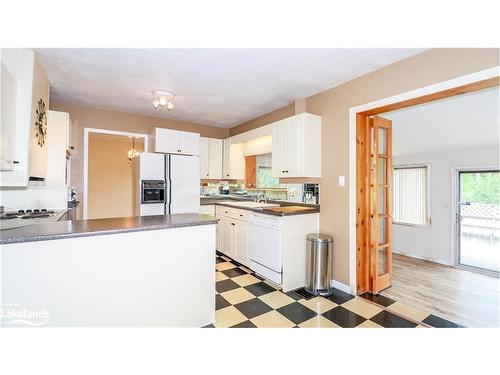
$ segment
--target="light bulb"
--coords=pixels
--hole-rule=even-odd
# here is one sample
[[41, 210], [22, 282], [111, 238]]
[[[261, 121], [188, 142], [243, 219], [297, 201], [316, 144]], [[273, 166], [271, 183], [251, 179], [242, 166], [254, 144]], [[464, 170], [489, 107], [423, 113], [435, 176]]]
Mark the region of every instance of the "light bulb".
[[153, 105], [155, 109], [157, 109], [159, 105], [159, 103], [157, 99], [156, 98], [153, 102]]
[[167, 103], [167, 108], [168, 110], [172, 110], [174, 108], [174, 104], [172, 100], [169, 100]]
[[159, 103], [161, 106], [165, 106], [167, 103], [167, 99], [164, 97], [160, 97], [159, 102]]

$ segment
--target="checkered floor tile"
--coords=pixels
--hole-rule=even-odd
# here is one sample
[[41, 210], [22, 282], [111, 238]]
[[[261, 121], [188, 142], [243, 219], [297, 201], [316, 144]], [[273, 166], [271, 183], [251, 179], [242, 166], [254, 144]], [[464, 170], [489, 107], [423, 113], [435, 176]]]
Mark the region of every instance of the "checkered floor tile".
[[336, 289], [330, 297], [310, 296], [303, 290], [294, 291], [285, 293], [281, 291], [279, 287], [271, 282], [262, 278], [243, 266], [223, 255], [218, 254], [216, 258], [216, 322], [208, 327], [252, 328], [258, 327], [283, 328], [300, 327], [304, 328], [321, 327], [335, 327], [339, 328], [364, 327], [444, 327], [458, 326], [435, 316], [423, 313], [381, 296], [365, 295], [356, 297]]

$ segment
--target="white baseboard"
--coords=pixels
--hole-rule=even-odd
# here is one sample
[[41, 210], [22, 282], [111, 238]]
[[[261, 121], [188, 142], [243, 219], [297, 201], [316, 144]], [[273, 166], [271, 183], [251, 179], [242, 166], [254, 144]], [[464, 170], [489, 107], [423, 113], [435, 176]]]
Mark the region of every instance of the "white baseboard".
[[449, 261], [427, 257], [422, 256], [410, 253], [403, 252], [398, 250], [398, 251], [393, 250], [393, 253], [402, 255], [418, 259], [429, 261], [436, 263], [442, 264], [443, 265], [452, 266], [452, 263]]
[[335, 280], [331, 280], [330, 282], [330, 286], [340, 290], [346, 293], [352, 294], [351, 288], [349, 286]]

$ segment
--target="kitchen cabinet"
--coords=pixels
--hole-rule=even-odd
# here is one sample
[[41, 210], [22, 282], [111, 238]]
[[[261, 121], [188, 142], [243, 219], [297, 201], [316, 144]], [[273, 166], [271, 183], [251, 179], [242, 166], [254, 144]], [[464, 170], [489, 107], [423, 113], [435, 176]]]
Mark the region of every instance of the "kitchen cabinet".
[[209, 138], [209, 179], [221, 179], [223, 176], [223, 141], [220, 139]]
[[231, 220], [226, 218], [221, 218], [220, 221], [221, 225], [220, 230], [221, 228], [221, 252], [233, 258], [234, 251], [233, 250], [233, 237], [234, 239], [233, 226]]
[[223, 178], [225, 179], [229, 179], [230, 177], [230, 154], [231, 140], [232, 139], [228, 138], [223, 140]]
[[150, 135], [151, 147], [152, 152], [191, 155], [199, 155], [200, 151], [200, 135], [197, 133], [188, 132], [170, 129], [159, 128], [155, 128]]
[[209, 138], [201, 137], [200, 138], [199, 154], [200, 158], [200, 178], [203, 179], [209, 178], [209, 165], [210, 155], [209, 146], [210, 148]]
[[3, 49], [1, 55], [2, 90], [1, 107], [1, 119], [2, 125], [0, 129], [1, 150], [0, 163], [0, 187], [15, 187], [28, 186], [29, 176], [46, 178], [47, 168], [47, 144], [38, 145], [37, 130], [34, 125], [37, 119], [35, 113], [41, 99], [47, 109], [49, 105], [49, 85], [47, 76], [40, 62], [33, 51], [26, 49]]
[[246, 220], [249, 215], [245, 215], [244, 210], [216, 206], [216, 215], [219, 220], [219, 223], [217, 227], [217, 240], [218, 250], [244, 265], [249, 266], [249, 224]]
[[229, 173], [230, 175], [229, 179], [241, 180], [245, 180], [245, 159], [243, 153], [243, 143], [236, 144], [231, 144], [230, 149], [230, 169]]
[[272, 139], [273, 147], [272, 173], [274, 177], [287, 178], [295, 178], [300, 177], [317, 178], [321, 177], [321, 117], [307, 113], [302, 113], [279, 121], [273, 124], [273, 135]]
[[47, 140], [48, 152], [48, 159], [46, 185], [48, 186], [61, 187], [70, 185], [70, 164], [69, 160], [71, 143], [71, 121], [69, 113], [56, 111], [49, 111], [48, 116], [48, 131], [50, 135]]
[[223, 176], [223, 141], [219, 139], [200, 137], [200, 179], [221, 179]]
[[236, 260], [241, 263], [248, 266], [249, 262], [249, 224], [238, 220], [234, 220], [232, 224], [233, 238], [233, 255]]

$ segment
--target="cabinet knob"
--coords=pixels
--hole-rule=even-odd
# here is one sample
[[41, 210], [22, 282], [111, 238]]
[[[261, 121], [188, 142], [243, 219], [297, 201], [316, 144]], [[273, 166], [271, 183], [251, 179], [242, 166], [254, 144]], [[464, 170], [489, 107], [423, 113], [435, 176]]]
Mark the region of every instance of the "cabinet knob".
[[286, 170], [285, 173], [288, 173], [288, 170]]
[[238, 215], [241, 217], [243, 217], [243, 214]]
[[231, 225], [235, 226], [235, 223], [231, 223]]
[[282, 169], [282, 173], [285, 173], [284, 169], [283, 171]]

